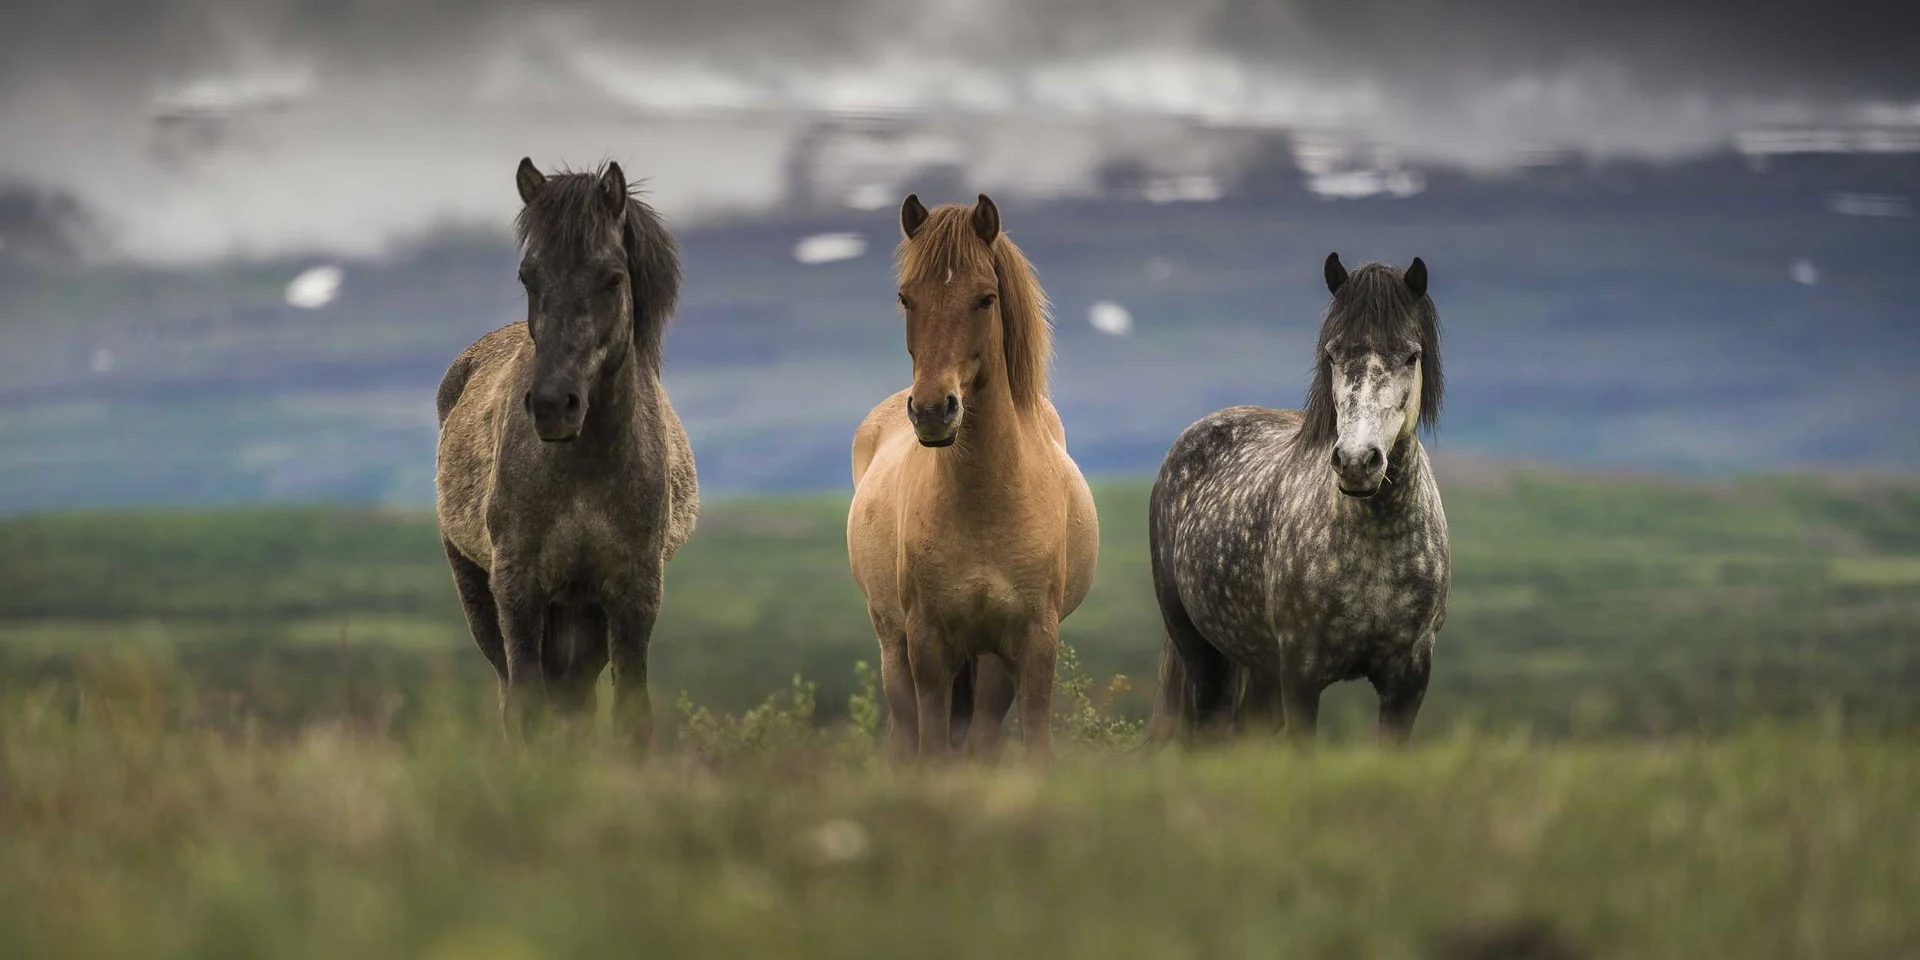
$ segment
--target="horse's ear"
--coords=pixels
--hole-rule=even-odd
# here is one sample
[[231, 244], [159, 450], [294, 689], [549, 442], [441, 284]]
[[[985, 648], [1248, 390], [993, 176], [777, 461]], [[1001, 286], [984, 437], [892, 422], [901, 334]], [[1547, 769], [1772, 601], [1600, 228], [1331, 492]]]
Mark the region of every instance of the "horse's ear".
[[1405, 282], [1410, 292], [1418, 299], [1426, 295], [1428, 284], [1428, 272], [1423, 260], [1416, 256], [1404, 275]]
[[973, 229], [982, 242], [990, 246], [1000, 233], [1000, 219], [997, 207], [987, 195], [980, 194], [971, 216]]
[[545, 184], [546, 178], [534, 165], [529, 157], [523, 157], [516, 171], [515, 180], [519, 195], [524, 203], [531, 204]]
[[928, 210], [915, 194], [910, 193], [903, 202], [900, 213], [900, 219], [903, 235], [909, 239], [915, 236], [927, 220], [930, 214]]
[[1325, 260], [1324, 269], [1325, 280], [1330, 293], [1336, 293], [1344, 285], [1348, 278], [1348, 272], [1339, 259], [1337, 252], [1331, 252]]
[[610, 161], [606, 166], [598, 185], [603, 200], [609, 212], [615, 214], [624, 213], [628, 196], [627, 182], [619, 163]]

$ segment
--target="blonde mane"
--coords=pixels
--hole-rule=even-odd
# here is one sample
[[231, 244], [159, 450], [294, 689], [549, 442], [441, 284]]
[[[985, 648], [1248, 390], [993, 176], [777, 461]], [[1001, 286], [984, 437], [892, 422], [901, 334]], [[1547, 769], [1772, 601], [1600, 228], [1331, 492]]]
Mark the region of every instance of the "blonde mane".
[[896, 266], [901, 282], [910, 282], [990, 268], [998, 279], [1005, 359], [1010, 389], [1016, 405], [1024, 409], [1049, 395], [1048, 377], [1052, 354], [1052, 331], [1048, 301], [1030, 263], [1004, 231], [999, 232], [990, 248], [980, 241], [971, 223], [972, 207], [950, 203], [934, 209], [913, 237], [902, 241], [896, 251]]

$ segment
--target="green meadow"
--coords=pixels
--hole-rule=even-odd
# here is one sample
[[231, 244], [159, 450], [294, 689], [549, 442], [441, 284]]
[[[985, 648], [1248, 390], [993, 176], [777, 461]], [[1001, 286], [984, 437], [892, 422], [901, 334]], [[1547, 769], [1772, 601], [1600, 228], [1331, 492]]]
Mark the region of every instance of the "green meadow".
[[653, 652], [660, 749], [643, 764], [598, 738], [505, 745], [493, 721], [492, 674], [469, 644], [429, 514], [330, 507], [41, 515], [0, 520], [0, 927], [9, 957], [375, 958], [782, 957], [1903, 957], [1920, 955], [1920, 749], [1920, 484], [1780, 476], [1708, 483], [1464, 467], [1445, 486], [1456, 568], [1452, 610], [1413, 747], [1386, 751], [1369, 740], [1371, 691], [1351, 684], [1329, 697], [1323, 744], [1308, 752], [1257, 742], [1189, 752], [1138, 749], [1160, 638], [1145, 561], [1145, 485], [1100, 483], [1104, 555], [1093, 595], [1064, 627], [1073, 655], [1057, 698], [1060, 762], [892, 768], [877, 759], [872, 637], [844, 564], [844, 497], [714, 501], [674, 565]]

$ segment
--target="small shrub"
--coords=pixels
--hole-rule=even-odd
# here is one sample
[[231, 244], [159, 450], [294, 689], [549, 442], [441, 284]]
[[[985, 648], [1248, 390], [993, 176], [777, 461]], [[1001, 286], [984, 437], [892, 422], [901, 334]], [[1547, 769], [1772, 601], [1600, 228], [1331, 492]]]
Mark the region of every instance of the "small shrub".
[[1075, 651], [1069, 644], [1061, 643], [1058, 661], [1056, 711], [1063, 725], [1062, 733], [1075, 742], [1100, 747], [1130, 747], [1140, 742], [1145, 726], [1144, 722], [1122, 716], [1114, 709], [1118, 699], [1132, 689], [1126, 675], [1118, 674], [1104, 684], [1097, 684], [1084, 670]]

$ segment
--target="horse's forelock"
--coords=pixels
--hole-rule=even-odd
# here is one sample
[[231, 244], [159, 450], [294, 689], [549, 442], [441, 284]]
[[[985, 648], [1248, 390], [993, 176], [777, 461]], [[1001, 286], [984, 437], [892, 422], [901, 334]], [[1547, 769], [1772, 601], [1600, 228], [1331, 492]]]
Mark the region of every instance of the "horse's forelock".
[[1369, 263], [1353, 271], [1334, 296], [1323, 318], [1315, 348], [1313, 376], [1295, 442], [1311, 450], [1333, 443], [1337, 438], [1337, 416], [1332, 395], [1332, 378], [1326, 347], [1335, 340], [1366, 339], [1379, 344], [1409, 339], [1419, 342], [1422, 355], [1420, 424], [1429, 430], [1436, 428], [1444, 388], [1438, 315], [1429, 296], [1415, 297], [1405, 282], [1403, 272], [1387, 264]]
[[574, 262], [606, 255], [609, 236], [618, 236], [624, 252], [634, 304], [635, 340], [643, 355], [656, 363], [665, 327], [677, 303], [680, 279], [677, 245], [654, 210], [640, 198], [641, 182], [629, 181], [623, 210], [610, 210], [601, 186], [605, 165], [588, 172], [564, 170], [548, 175], [532, 200], [523, 206], [515, 222], [517, 240], [527, 252], [547, 261]]
[[997, 275], [1000, 291], [1000, 313], [1005, 326], [1003, 344], [1010, 388], [1016, 403], [1023, 407], [1048, 393], [1047, 381], [1052, 354], [1052, 336], [1048, 300], [1029, 261], [1003, 230], [998, 232], [990, 246], [980, 240], [973, 223], [973, 207], [949, 203], [933, 210], [911, 237], [902, 240], [896, 251], [896, 267], [902, 284], [939, 278], [950, 280], [954, 273], [987, 270]]

